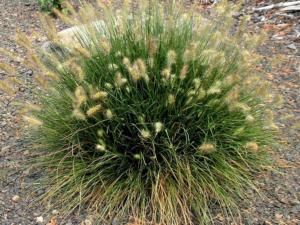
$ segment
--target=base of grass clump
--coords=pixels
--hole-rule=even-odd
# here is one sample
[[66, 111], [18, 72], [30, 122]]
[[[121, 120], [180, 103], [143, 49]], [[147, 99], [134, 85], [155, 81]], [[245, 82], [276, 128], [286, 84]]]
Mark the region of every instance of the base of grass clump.
[[[83, 206], [92, 211], [100, 221], [109, 221], [115, 218], [134, 218], [141, 224], [205, 224], [212, 221], [212, 204], [226, 215], [232, 216], [239, 211], [235, 200], [245, 197], [245, 189], [254, 188], [252, 176], [269, 164], [266, 150], [273, 142], [275, 127], [271, 110], [276, 98], [255, 68], [260, 59], [254, 50], [263, 38], [245, 32], [246, 17], [233, 35], [229, 33], [232, 27], [232, 5], [221, 4], [215, 9], [212, 21], [205, 19], [193, 8], [187, 11], [180, 2], [165, 4], [150, 0], [134, 5], [125, 0], [122, 9], [114, 11], [112, 5], [98, 1], [98, 8], [85, 2], [78, 14], [67, 2], [68, 11], [72, 14], [69, 18], [57, 12], [58, 16], [66, 22], [81, 25], [74, 44], [61, 43], [53, 25], [47, 17], [42, 20], [48, 29], [48, 38], [61, 48], [65, 54], [35, 53], [25, 35], [19, 34], [18, 42], [29, 49], [28, 65], [41, 71], [41, 76], [36, 77], [36, 81], [45, 90], [37, 90], [39, 106], [35, 105], [26, 110], [31, 112], [23, 118], [32, 126], [30, 141], [42, 154], [34, 160], [35, 166], [45, 173], [43, 180], [48, 192], [42, 198], [49, 200], [67, 214]], [[92, 23], [102, 18], [105, 23]]]

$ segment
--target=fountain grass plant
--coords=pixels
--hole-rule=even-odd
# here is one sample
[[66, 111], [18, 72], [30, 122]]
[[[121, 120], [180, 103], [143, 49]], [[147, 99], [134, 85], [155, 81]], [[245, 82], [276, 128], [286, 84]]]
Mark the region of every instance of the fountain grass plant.
[[[208, 20], [194, 6], [189, 9], [177, 1], [166, 3], [151, 0], [133, 4], [125, 0], [122, 7], [117, 9], [110, 3], [98, 0], [98, 7], [85, 2], [77, 13], [71, 4], [65, 3], [70, 13], [68, 17], [56, 11], [57, 15], [66, 22], [79, 25], [80, 31], [76, 32], [74, 43], [66, 44], [60, 40], [50, 19], [46, 17], [41, 20], [46, 24], [49, 39], [60, 48], [52, 53], [35, 50], [24, 34], [19, 33], [17, 41], [28, 49], [27, 65], [41, 72], [35, 79], [42, 88], [36, 90], [38, 104], [26, 106], [22, 115], [30, 127], [30, 141], [33, 151], [39, 151], [40, 155], [34, 159], [36, 168], [43, 171], [43, 183], [47, 190], [43, 197], [67, 214], [84, 206], [92, 211], [100, 221], [109, 221], [115, 218], [135, 218], [138, 224], [162, 224], [169, 225], [206, 224], [212, 221], [214, 207], [227, 216], [232, 216], [239, 211], [235, 201], [246, 196], [245, 189], [254, 188], [253, 176], [269, 165], [268, 150], [273, 143], [276, 126], [273, 122], [272, 109], [276, 98], [256, 68], [260, 58], [255, 52], [256, 46], [261, 43], [262, 37], [247, 33], [245, 27], [248, 17], [243, 18], [234, 30], [233, 9], [238, 7], [223, 2], [212, 10], [212, 18]], [[15, 80], [1, 81], [1, 87], [9, 92]], [[1, 68], [7, 71], [12, 70], [3, 64]]]

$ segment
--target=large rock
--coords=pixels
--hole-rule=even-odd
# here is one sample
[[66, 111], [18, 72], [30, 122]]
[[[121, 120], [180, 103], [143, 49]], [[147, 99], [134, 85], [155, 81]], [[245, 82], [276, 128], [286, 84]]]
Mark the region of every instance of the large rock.
[[[48, 52], [52, 52], [54, 51], [59, 54], [64, 54], [64, 52], [61, 47], [67, 48], [71, 48], [76, 45], [79, 44], [80, 39], [84, 40], [85, 43], [89, 43], [90, 41], [89, 35], [87, 35], [87, 27], [86, 25], [82, 25], [80, 26], [74, 26], [66, 29], [59, 32], [58, 33], [57, 35], [60, 40], [61, 45], [54, 43], [50, 41], [45, 42], [42, 46], [42, 49]], [[106, 26], [104, 22], [105, 21], [99, 20], [92, 23], [91, 24], [92, 27], [100, 34], [105, 32]]]

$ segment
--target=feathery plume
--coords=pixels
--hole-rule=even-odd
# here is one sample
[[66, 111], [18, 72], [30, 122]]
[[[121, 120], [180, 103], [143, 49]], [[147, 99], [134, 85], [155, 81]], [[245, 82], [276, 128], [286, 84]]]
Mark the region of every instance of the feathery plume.
[[87, 98], [86, 93], [83, 87], [82, 86], [78, 86], [75, 90], [75, 94], [74, 92], [75, 98], [75, 107], [78, 108], [84, 103], [86, 102]]
[[103, 107], [99, 104], [97, 105], [92, 107], [88, 109], [86, 113], [88, 117], [91, 117], [96, 115], [102, 108]]
[[123, 64], [127, 67], [129, 67], [131, 63], [129, 59], [126, 57], [124, 57], [123, 60]]
[[116, 86], [120, 88], [121, 87], [127, 82], [127, 79], [122, 77], [122, 74], [119, 72], [117, 72], [115, 76], [115, 82]]
[[177, 55], [175, 51], [173, 50], [169, 50], [167, 54], [167, 62], [168, 66], [172, 66], [171, 65], [176, 63], [176, 59]]
[[195, 89], [198, 89], [200, 87], [201, 83], [201, 79], [200, 78], [196, 78], [193, 80], [194, 86], [195, 84]]
[[14, 90], [7, 82], [0, 80], [0, 90], [2, 90], [9, 95], [13, 95], [15, 93]]
[[166, 68], [162, 70], [161, 75], [167, 80], [169, 80], [171, 76], [171, 73], [170, 68]]
[[250, 114], [246, 116], [246, 122], [251, 122], [255, 121], [255, 118], [251, 115]]
[[157, 45], [155, 40], [153, 39], [149, 39], [148, 44], [148, 49], [150, 58], [151, 56], [152, 58], [155, 53], [156, 53], [157, 49]]
[[135, 82], [141, 79], [141, 75], [137, 65], [135, 64], [132, 66], [128, 66], [127, 69], [132, 78]]
[[100, 40], [100, 45], [102, 48], [104, 52], [104, 53], [108, 55], [110, 53], [111, 49], [111, 47], [107, 39], [103, 38]]
[[[48, 39], [55, 42], [57, 39], [57, 30], [55, 25], [52, 21], [50, 17], [50, 16], [39, 13], [40, 22], [41, 22], [43, 28], [46, 32], [46, 35]], [[58, 16], [60, 16], [61, 12], [56, 9], [54, 9], [54, 13]], [[66, 17], [65, 15], [64, 17]]]
[[249, 142], [245, 144], [245, 148], [249, 150], [254, 152], [258, 151], [259, 147], [257, 143], [255, 142]]
[[186, 77], [186, 76], [189, 69], [189, 66], [188, 65], [184, 65], [181, 70], [180, 73], [179, 77], [181, 81], [182, 80]]
[[203, 153], [208, 154], [214, 152], [216, 149], [214, 144], [210, 143], [203, 143], [202, 145], [198, 147], [198, 151], [202, 152]]
[[48, 83], [46, 79], [40, 75], [36, 76], [35, 75], [34, 79], [40, 87], [41, 87], [45, 89], [48, 87]]
[[87, 58], [91, 58], [91, 53], [85, 48], [79, 45], [78, 45], [74, 46], [75, 53], [76, 52], [83, 56]]
[[16, 69], [9, 65], [8, 64], [0, 63], [0, 70], [2, 70], [9, 74], [16, 74]]
[[173, 94], [169, 94], [168, 96], [168, 100], [167, 101], [168, 105], [174, 105], [175, 104], [175, 100], [176, 100], [174, 95]]
[[150, 132], [148, 130], [142, 129], [140, 132], [141, 137], [144, 139], [149, 139], [151, 136]]
[[199, 100], [203, 99], [206, 95], [207, 94], [205, 90], [202, 88], [201, 87], [198, 91], [198, 95], [197, 99]]
[[59, 10], [55, 8], [54, 7], [53, 11], [56, 16], [65, 23], [70, 25], [74, 25], [72, 26], [76, 25], [76, 20], [73, 19], [69, 17], [63, 13]]
[[24, 116], [23, 117], [24, 121], [26, 122], [31, 126], [41, 126], [43, 125], [42, 121], [41, 121], [38, 119], [34, 117]]
[[25, 34], [19, 31], [17, 31], [17, 34], [15, 39], [17, 43], [18, 44], [23, 47], [24, 47], [28, 50], [32, 50], [33, 48], [31, 41], [29, 40]]
[[22, 57], [21, 59], [19, 55], [12, 52], [8, 50], [1, 48], [0, 49], [0, 54], [8, 57], [13, 60], [22, 61]]
[[60, 80], [60, 78], [56, 73], [49, 71], [48, 70], [45, 74], [45, 76], [46, 76], [53, 80], [58, 81]]
[[86, 117], [83, 112], [79, 109], [74, 109], [72, 113], [72, 116], [79, 120], [84, 121], [86, 120]]
[[109, 109], [107, 109], [105, 113], [106, 118], [110, 119], [108, 120], [112, 119], [113, 115], [112, 111]]
[[112, 71], [117, 70], [118, 69], [118, 65], [117, 65], [113, 63], [109, 64], [108, 65], [108, 69]]
[[92, 95], [91, 94], [91, 99], [96, 101], [97, 100], [101, 100], [107, 97], [108, 95], [108, 93], [104, 91], [99, 91], [97, 92]]
[[161, 132], [164, 126], [163, 123], [159, 122], [157, 122], [154, 124], [155, 132], [157, 133]]

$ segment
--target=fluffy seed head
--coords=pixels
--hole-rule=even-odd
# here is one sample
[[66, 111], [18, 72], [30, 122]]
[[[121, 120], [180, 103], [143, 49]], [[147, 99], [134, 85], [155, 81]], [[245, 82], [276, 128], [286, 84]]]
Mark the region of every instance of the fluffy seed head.
[[169, 94], [168, 97], [168, 101], [166, 102], [170, 105], [174, 105], [175, 104], [175, 100], [176, 100], [174, 95], [173, 94]]
[[130, 67], [131, 62], [130, 61], [126, 56], [124, 59], [123, 57], [123, 64], [128, 67], [129, 65]]
[[161, 73], [162, 76], [167, 80], [169, 80], [171, 76], [171, 72], [169, 68], [165, 68]]
[[24, 116], [23, 117], [24, 121], [26, 122], [31, 126], [42, 126], [43, 124], [44, 123], [40, 120], [34, 117]]
[[75, 90], [75, 94], [74, 92], [75, 98], [75, 107], [78, 108], [83, 104], [86, 102], [87, 98], [86, 93], [83, 87], [82, 86], [78, 86]]
[[7, 93], [7, 94], [12, 95], [16, 92], [14, 90], [11, 86], [11, 85], [4, 81], [0, 80], [0, 90], [2, 90]]
[[88, 117], [90, 117], [94, 116], [99, 112], [101, 112], [99, 111], [103, 108], [102, 107], [99, 103], [99, 105], [94, 106], [88, 109], [88, 111], [86, 113]]
[[103, 144], [97, 144], [96, 147], [96, 149], [102, 152], [102, 151], [106, 151], [106, 146]]
[[101, 39], [100, 44], [100, 45], [105, 53], [105, 54], [109, 54], [111, 50], [111, 48], [110, 44], [107, 39]]
[[186, 77], [189, 67], [188, 65], [184, 65], [181, 70], [180, 73], [180, 77], [179, 75], [180, 80], [182, 80]]
[[104, 91], [99, 91], [95, 93], [91, 96], [91, 99], [97, 101], [97, 100], [101, 100], [105, 99], [108, 95], [108, 93]]
[[215, 145], [211, 143], [203, 143], [202, 145], [198, 147], [198, 151], [200, 151], [202, 153], [208, 154], [213, 152], [217, 149], [215, 149]]
[[245, 148], [249, 150], [254, 152], [258, 151], [259, 147], [257, 143], [255, 142], [249, 142], [245, 144]]
[[108, 69], [112, 71], [117, 70], [118, 69], [118, 65], [111, 63], [113, 64], [108, 64]]
[[169, 50], [167, 54], [167, 63], [169, 66], [176, 63], [176, 59], [177, 55], [175, 51], [173, 50]]
[[163, 126], [163, 123], [159, 122], [157, 122], [154, 124], [155, 132], [157, 133], [161, 132], [163, 128], [164, 124]]
[[16, 74], [16, 69], [9, 65], [8, 64], [0, 63], [0, 70], [2, 70], [9, 74]]
[[108, 119], [112, 119], [113, 115], [112, 111], [109, 109], [107, 109], [105, 114]]
[[85, 121], [86, 119], [86, 117], [84, 113], [79, 109], [74, 109], [72, 113], [72, 116], [78, 120]]
[[150, 57], [151, 57], [156, 53], [157, 49], [157, 45], [155, 40], [154, 39], [150, 39], [148, 42], [148, 49]]
[[250, 114], [246, 116], [246, 120], [247, 122], [251, 122], [255, 121], [255, 118], [251, 115]]
[[120, 88], [121, 87], [125, 84], [126, 84], [127, 80], [126, 78], [123, 78], [121, 73], [119, 72], [117, 72], [115, 78], [115, 82], [116, 86]]
[[140, 132], [141, 137], [144, 139], [149, 139], [151, 136], [150, 132], [148, 130], [144, 129], [143, 128]]
[[80, 55], [87, 58], [91, 58], [91, 53], [86, 49], [81, 46], [78, 45], [74, 47], [75, 52], [79, 53]]

